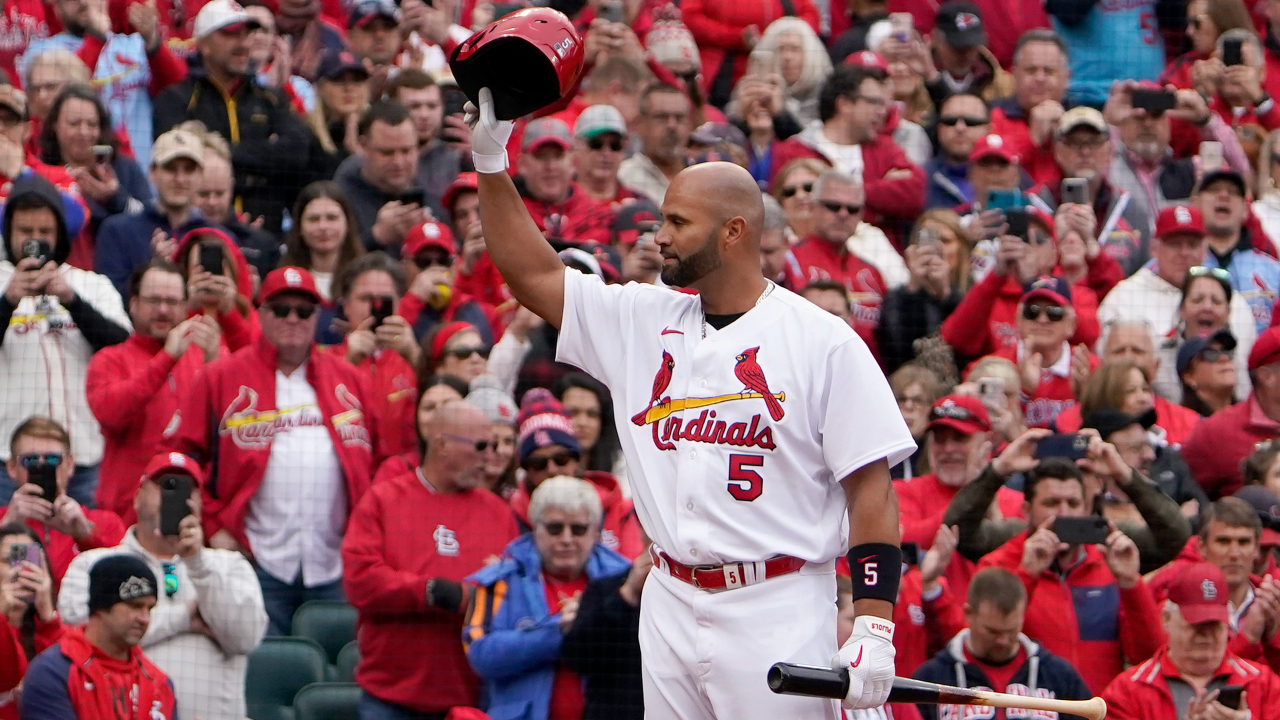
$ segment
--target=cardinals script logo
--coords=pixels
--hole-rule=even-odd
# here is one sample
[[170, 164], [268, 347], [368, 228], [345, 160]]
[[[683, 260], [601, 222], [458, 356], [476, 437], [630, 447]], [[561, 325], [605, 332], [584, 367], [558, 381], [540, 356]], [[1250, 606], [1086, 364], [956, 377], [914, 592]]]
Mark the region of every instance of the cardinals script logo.
[[661, 363], [653, 383], [650, 400], [646, 408], [630, 419], [637, 426], [651, 425], [655, 446], [661, 450], [675, 450], [675, 441], [680, 440], [744, 447], [758, 447], [771, 450], [775, 448], [771, 430], [767, 424], [762, 427], [762, 416], [758, 412], [749, 421], [735, 422], [717, 419], [717, 410], [704, 410], [695, 418], [686, 423], [680, 413], [737, 401], [761, 402], [772, 421], [781, 421], [785, 415], [783, 404], [786, 398], [785, 392], [772, 392], [757, 358], [759, 346], [744, 350], [735, 357], [734, 375], [743, 385], [739, 392], [707, 397], [673, 398], [666, 394], [675, 370], [675, 360], [669, 352], [663, 350]]

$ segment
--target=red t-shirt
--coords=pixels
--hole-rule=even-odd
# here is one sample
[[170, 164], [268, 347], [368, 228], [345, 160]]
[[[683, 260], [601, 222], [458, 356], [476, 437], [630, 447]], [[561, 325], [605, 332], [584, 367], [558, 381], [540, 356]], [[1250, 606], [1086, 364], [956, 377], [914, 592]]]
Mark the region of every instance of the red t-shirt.
[[857, 255], [847, 251], [843, 245], [838, 246], [818, 237], [811, 237], [792, 247], [792, 253], [800, 269], [803, 284], [821, 279], [834, 280], [844, 285], [849, 292], [852, 327], [878, 357], [878, 347], [876, 343], [876, 330], [879, 324], [882, 300], [887, 291], [887, 286], [878, 270]]
[[[971, 653], [966, 645], [964, 649], [965, 662], [977, 665], [982, 671], [991, 684], [991, 691], [1003, 693], [1014, 676], [1026, 661], [1025, 649], [1019, 644], [1018, 652], [1011, 660], [1001, 665], [992, 665], [978, 659]], [[997, 709], [995, 720], [1005, 720], [1006, 715], [1004, 709]]]
[[[585, 703], [581, 677], [575, 672], [562, 665], [557, 666], [548, 712], [548, 720], [580, 720]], [[552, 614], [560, 612], [567, 600], [579, 599], [587, 584], [587, 579], [584, 573], [574, 580], [562, 581], [543, 573], [545, 595], [549, 609]]]

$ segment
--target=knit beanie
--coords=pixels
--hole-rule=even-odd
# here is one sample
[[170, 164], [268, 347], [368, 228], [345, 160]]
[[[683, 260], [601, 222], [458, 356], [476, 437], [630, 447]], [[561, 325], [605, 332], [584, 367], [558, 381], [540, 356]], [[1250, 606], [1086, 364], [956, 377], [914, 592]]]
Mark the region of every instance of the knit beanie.
[[519, 461], [523, 462], [535, 450], [553, 445], [560, 445], [581, 455], [581, 447], [566, 412], [560, 402], [546, 388], [535, 388], [528, 391], [523, 398], [518, 419], [518, 432], [517, 441]]
[[143, 560], [132, 554], [113, 554], [100, 559], [89, 569], [89, 585], [88, 608], [90, 614], [98, 610], [108, 610], [118, 603], [125, 602], [148, 596], [157, 597], [157, 587], [154, 574], [150, 568]]
[[491, 422], [503, 422], [515, 426], [518, 410], [513, 398], [502, 389], [501, 382], [497, 377], [489, 374], [482, 374], [473, 379], [470, 384], [470, 391], [465, 400], [480, 408], [489, 418]]
[[691, 32], [681, 19], [680, 10], [673, 4], [668, 4], [654, 12], [654, 22], [645, 37], [645, 45], [649, 54], [655, 61], [664, 64], [686, 61], [691, 63], [695, 70], [701, 70], [699, 49]]

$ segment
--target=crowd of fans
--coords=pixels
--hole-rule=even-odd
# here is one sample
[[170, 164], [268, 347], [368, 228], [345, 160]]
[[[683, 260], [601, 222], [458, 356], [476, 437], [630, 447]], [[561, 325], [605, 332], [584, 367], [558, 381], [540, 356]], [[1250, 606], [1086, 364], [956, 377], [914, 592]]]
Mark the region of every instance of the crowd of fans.
[[[357, 609], [361, 719], [475, 717], [569, 720], [643, 717], [637, 612], [652, 560], [633, 504], [620, 431], [632, 418], [595, 379], [555, 361], [557, 330], [515, 302], [486, 252], [464, 103], [446, 59], [476, 29], [527, 4], [473, 0], [17, 0], [0, 13], [0, 326], [0, 718], [244, 718], [247, 659], [266, 635], [290, 635], [294, 611], [309, 600], [345, 600]], [[661, 283], [660, 206], [671, 177], [693, 163], [729, 160], [750, 170], [766, 203], [760, 262], [765, 276], [848, 322], [879, 359], [920, 450], [894, 469], [907, 567], [895, 613], [898, 675], [1067, 700], [1103, 695], [1114, 719], [1239, 720], [1280, 716], [1280, 187], [1280, 0], [845, 0], [549, 0], [579, 26], [587, 59], [578, 85], [561, 101], [518, 123], [508, 151], [529, 214], [569, 267], [608, 283]], [[1044, 714], [969, 707], [890, 705], [857, 720], [1053, 720]], [[840, 628], [847, 636], [853, 614], [847, 579], [839, 581]]]

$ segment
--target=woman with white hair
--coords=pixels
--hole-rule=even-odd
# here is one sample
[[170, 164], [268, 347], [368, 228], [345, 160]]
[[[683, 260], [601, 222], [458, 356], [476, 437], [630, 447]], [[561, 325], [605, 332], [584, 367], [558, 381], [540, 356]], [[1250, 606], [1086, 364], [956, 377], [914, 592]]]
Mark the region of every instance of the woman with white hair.
[[590, 483], [573, 477], [559, 476], [543, 481], [532, 494], [528, 515], [534, 530], [509, 543], [502, 560], [466, 578], [476, 588], [466, 615], [463, 643], [472, 667], [485, 683], [486, 711], [494, 717], [523, 717], [546, 720], [551, 707], [583, 706], [582, 681], [560, 658], [562, 639], [576, 618], [580, 597], [589, 580], [615, 575], [627, 570], [630, 562], [599, 542], [603, 511], [597, 491]]
[[818, 99], [823, 82], [832, 70], [832, 63], [821, 40], [808, 23], [797, 17], [781, 17], [767, 27], [755, 49], [759, 51], [768, 51], [774, 54], [777, 72], [780, 77], [784, 108], [803, 126], [818, 120]]

